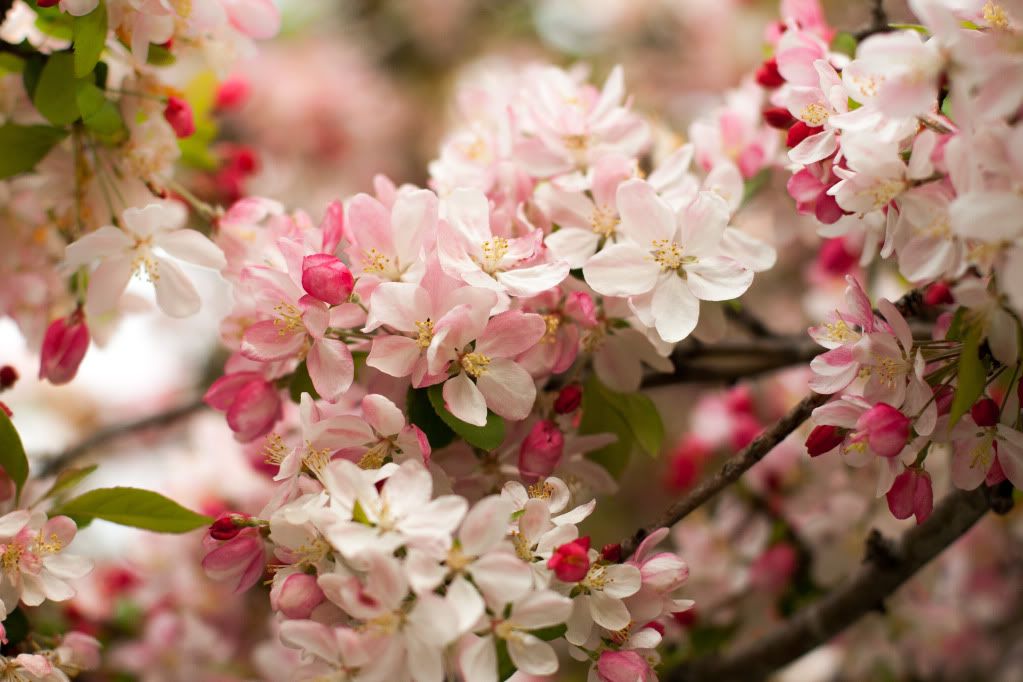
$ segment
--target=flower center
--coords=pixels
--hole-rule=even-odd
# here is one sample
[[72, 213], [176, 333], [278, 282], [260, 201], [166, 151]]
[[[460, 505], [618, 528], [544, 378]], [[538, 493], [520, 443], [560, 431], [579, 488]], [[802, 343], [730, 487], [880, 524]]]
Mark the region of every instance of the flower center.
[[684, 256], [682, 248], [675, 242], [664, 239], [652, 241], [652, 255], [654, 260], [661, 268], [663, 272], [676, 271], [684, 264], [689, 263], [696, 262], [696, 258], [689, 256]]
[[510, 536], [517, 556], [524, 561], [528, 562], [532, 562], [534, 557], [532, 551], [529, 541], [520, 533], [516, 531], [513, 531]]
[[868, 191], [873, 198], [874, 208], [879, 209], [887, 205], [905, 189], [905, 183], [901, 180], [886, 180], [876, 184]]
[[288, 453], [288, 449], [280, 435], [275, 432], [271, 432], [266, 437], [263, 449], [265, 463], [279, 466], [286, 457]]
[[595, 207], [590, 217], [590, 223], [592, 231], [606, 238], [612, 236], [615, 232], [620, 220], [616, 214], [610, 207], [604, 206]]
[[1006, 10], [998, 4], [993, 2], [987, 2], [982, 9], [984, 19], [992, 28], [1005, 29], [1009, 28], [1009, 19]]
[[310, 441], [306, 441], [306, 452], [302, 459], [304, 466], [314, 474], [317, 478], [321, 477], [324, 470], [331, 460], [332, 453], [330, 448], [314, 449]]
[[561, 316], [556, 314], [544, 314], [543, 318], [546, 325], [546, 330], [544, 335], [541, 340], [541, 343], [552, 344], [556, 342], [557, 333], [561, 323]]
[[509, 244], [506, 238], [500, 237], [493, 237], [493, 238], [482, 242], [480, 246], [481, 254], [478, 263], [483, 270], [492, 276], [498, 270], [500, 261], [507, 253], [509, 249]]
[[554, 492], [554, 487], [549, 483], [545, 481], [528, 486], [527, 491], [528, 497], [534, 499], [550, 499]]
[[590, 568], [582, 583], [586, 587], [597, 590], [602, 590], [610, 580], [606, 573], [605, 567], [598, 564], [593, 564]]
[[434, 325], [432, 321], [429, 318], [424, 321], [416, 321], [415, 324], [417, 333], [416, 344], [422, 349], [428, 348], [433, 339]]
[[384, 272], [391, 266], [391, 259], [374, 247], [363, 253], [362, 259], [364, 272], [370, 274], [379, 274]]
[[827, 333], [827, 338], [832, 341], [839, 342], [844, 342], [856, 338], [856, 334], [852, 331], [844, 320], [839, 319], [832, 323], [825, 323], [824, 327]]
[[301, 310], [293, 304], [282, 301], [273, 307], [275, 315], [273, 322], [274, 326], [278, 328], [279, 336], [284, 336], [294, 332], [304, 326], [301, 317]]
[[10, 542], [4, 549], [0, 557], [0, 562], [7, 573], [18, 569], [25, 548], [19, 542]]
[[392, 443], [386, 439], [381, 439], [363, 454], [357, 465], [363, 469], [378, 469], [382, 467], [391, 451]]
[[473, 557], [465, 554], [460, 547], [453, 545], [448, 554], [446, 561], [447, 566], [453, 571], [458, 572], [463, 570], [472, 563]]
[[808, 124], [815, 127], [822, 126], [829, 116], [829, 113], [825, 107], [818, 103], [812, 103], [805, 106], [801, 113], [800, 118]]
[[487, 373], [491, 358], [481, 353], [476, 352], [472, 352], [464, 355], [461, 359], [461, 365], [464, 371], [473, 378], [477, 378]]

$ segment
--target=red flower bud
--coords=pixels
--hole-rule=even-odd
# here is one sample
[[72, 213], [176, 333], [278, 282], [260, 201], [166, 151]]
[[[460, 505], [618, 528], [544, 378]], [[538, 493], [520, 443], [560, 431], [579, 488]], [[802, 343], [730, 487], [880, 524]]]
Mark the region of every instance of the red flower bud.
[[687, 489], [695, 483], [705, 461], [710, 454], [710, 447], [699, 437], [689, 433], [671, 454], [668, 460], [668, 469], [665, 482], [670, 489], [677, 492]]
[[755, 73], [756, 82], [762, 86], [771, 89], [779, 87], [786, 82], [784, 78], [779, 71], [776, 58], [772, 57], [763, 62], [758, 68]]
[[555, 574], [560, 581], [573, 583], [581, 581], [588, 573], [590, 566], [588, 555], [590, 540], [589, 536], [584, 536], [560, 546], [556, 549], [548, 561], [547, 565]]
[[18, 373], [14, 367], [9, 365], [0, 366], [0, 390], [5, 390], [14, 386], [19, 377]]
[[798, 121], [789, 129], [786, 140], [786, 145], [790, 148], [795, 147], [807, 137], [817, 134], [823, 130], [822, 126], [811, 127], [802, 121]]
[[819, 425], [812, 430], [806, 441], [806, 447], [808, 452], [811, 457], [815, 457], [829, 452], [840, 445], [843, 441], [848, 431], [832, 425]]
[[90, 339], [88, 328], [80, 311], [66, 318], [60, 318], [51, 323], [46, 332], [42, 343], [39, 378], [48, 380], [55, 385], [65, 384], [72, 380], [76, 374], [88, 348]]
[[562, 388], [557, 397], [554, 403], [554, 409], [557, 414], [568, 414], [573, 412], [578, 409], [581, 404], [582, 396], [582, 387], [578, 384], [571, 384]]
[[978, 426], [985, 427], [989, 427], [994, 426], [998, 423], [1000, 410], [998, 404], [993, 400], [989, 398], [982, 398], [971, 407], [971, 415], [974, 421]]
[[56, 6], [60, 0], [37, 0], [37, 4], [39, 7], [46, 8]]
[[348, 299], [354, 287], [354, 278], [348, 267], [336, 257], [330, 254], [318, 253], [304, 257], [302, 267], [302, 285], [306, 292], [318, 299], [331, 305], [338, 305]]
[[244, 517], [234, 513], [226, 513], [219, 516], [209, 528], [209, 535], [216, 540], [225, 541], [229, 540], [238, 535], [242, 528], [236, 521]]
[[613, 563], [617, 563], [621, 561], [622, 557], [622, 549], [620, 543], [609, 543], [602, 548], [601, 554], [601, 558], [605, 561]]
[[559, 463], [563, 454], [564, 446], [564, 436], [556, 424], [548, 420], [542, 420], [535, 425], [523, 441], [520, 450], [518, 464], [519, 471], [523, 478], [533, 479], [550, 475]]
[[842, 276], [848, 274], [858, 261], [857, 255], [848, 250], [844, 238], [837, 238], [824, 241], [818, 253], [817, 262], [820, 267], [825, 273], [835, 276]]
[[954, 298], [952, 294], [951, 289], [947, 283], [939, 281], [934, 283], [928, 287], [924, 294], [924, 303], [931, 306], [954, 303]]
[[178, 138], [186, 138], [192, 135], [195, 131], [195, 126], [193, 112], [188, 102], [181, 98], [172, 96], [168, 100], [164, 113], [164, 117], [172, 127], [175, 133]]
[[768, 126], [781, 130], [788, 130], [796, 121], [787, 108], [783, 107], [767, 107], [762, 112], [763, 119]]

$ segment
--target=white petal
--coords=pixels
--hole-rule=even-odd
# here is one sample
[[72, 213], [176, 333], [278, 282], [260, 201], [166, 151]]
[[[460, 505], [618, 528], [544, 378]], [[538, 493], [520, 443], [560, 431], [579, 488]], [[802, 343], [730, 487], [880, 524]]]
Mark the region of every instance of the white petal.
[[178, 230], [158, 236], [153, 243], [171, 255], [181, 260], [205, 267], [211, 268], [219, 271], [226, 266], [226, 261], [223, 253], [220, 248], [205, 236], [194, 230]]
[[192, 282], [177, 264], [162, 258], [157, 260], [158, 266], [158, 276], [154, 281], [157, 303], [166, 314], [172, 317], [187, 317], [198, 312], [201, 304], [197, 290]]
[[482, 393], [467, 375], [463, 372], [445, 383], [442, 390], [445, 406], [452, 414], [463, 421], [478, 426], [485, 426], [487, 419], [487, 404]]
[[607, 296], [629, 296], [642, 294], [651, 290], [656, 284], [660, 268], [653, 259], [650, 253], [634, 244], [626, 242], [609, 246], [596, 254], [587, 262], [583, 269], [585, 281], [597, 292]]
[[652, 303], [652, 308], [656, 330], [663, 340], [670, 343], [679, 341], [687, 337], [696, 326], [699, 316], [699, 302], [683, 279], [671, 273], [655, 288]]

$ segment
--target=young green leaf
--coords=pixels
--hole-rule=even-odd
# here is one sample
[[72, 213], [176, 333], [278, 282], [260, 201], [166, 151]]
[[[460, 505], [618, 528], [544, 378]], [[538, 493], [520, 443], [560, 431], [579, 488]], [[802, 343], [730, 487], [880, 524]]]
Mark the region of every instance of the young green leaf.
[[491, 451], [495, 449], [503, 442], [505, 435], [505, 424], [504, 419], [488, 410], [486, 426], [480, 427], [469, 424], [457, 418], [446, 408], [443, 397], [441, 384], [436, 384], [427, 390], [429, 400], [436, 413], [447, 426], [471, 445], [484, 450]]
[[74, 18], [72, 27], [74, 56], [74, 73], [76, 77], [81, 78], [92, 72], [99, 60], [105, 46], [108, 28], [108, 20], [105, 2], [101, 0], [95, 9], [88, 14]]
[[609, 402], [602, 386], [594, 376], [585, 383], [581, 407], [582, 415], [579, 427], [579, 432], [586, 435], [604, 433], [614, 434], [617, 440], [597, 450], [587, 453], [587, 458], [603, 466], [613, 477], [618, 478], [622, 475], [629, 460], [635, 441], [632, 431], [621, 415]]
[[54, 482], [50, 488], [43, 496], [43, 498], [55, 498], [73, 488], [97, 469], [98, 465], [93, 464], [85, 467], [64, 469], [57, 476]]
[[122, 525], [166, 533], [184, 533], [210, 524], [214, 520], [209, 517], [196, 513], [153, 491], [127, 487], [115, 487], [91, 490], [60, 505], [52, 514], [60, 514], [87, 521], [99, 519]]
[[28, 476], [29, 464], [21, 440], [13, 424], [4, 411], [0, 409], [0, 465], [15, 484], [18, 496]]
[[67, 125], [78, 119], [80, 114], [77, 104], [73, 58], [71, 53], [64, 52], [51, 55], [42, 69], [33, 99], [36, 109], [48, 120], [55, 125]]
[[294, 403], [300, 403], [302, 393], [308, 393], [315, 400], [319, 400], [319, 395], [316, 391], [308, 372], [307, 364], [303, 360], [296, 368], [288, 385], [289, 395]]
[[8, 123], [0, 127], [0, 162], [0, 180], [31, 171], [39, 161], [43, 159], [55, 145], [66, 137], [66, 131], [56, 128], [40, 125], [25, 126]]
[[410, 388], [407, 397], [407, 410], [410, 423], [415, 425], [425, 434], [432, 449], [437, 449], [450, 444], [454, 440], [455, 434], [438, 415], [434, 409], [427, 394], [427, 389], [414, 389]]
[[966, 334], [959, 360], [959, 365], [957, 375], [957, 384], [949, 415], [949, 428], [955, 425], [958, 421], [972, 406], [982, 394], [986, 383], [987, 369], [979, 354], [979, 343], [983, 330], [980, 325], [973, 325]]

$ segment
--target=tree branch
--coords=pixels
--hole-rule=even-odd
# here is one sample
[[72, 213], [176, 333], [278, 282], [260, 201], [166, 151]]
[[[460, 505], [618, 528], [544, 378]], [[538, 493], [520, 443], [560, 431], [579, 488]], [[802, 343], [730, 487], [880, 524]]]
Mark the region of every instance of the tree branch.
[[892, 30], [889, 26], [888, 18], [884, 6], [883, 0], [871, 0], [870, 5], [870, 23], [864, 28], [858, 31], [853, 34], [857, 41], [861, 41], [865, 38], [871, 35]]
[[151, 429], [168, 426], [193, 415], [206, 406], [200, 398], [179, 405], [162, 412], [139, 419], [101, 428], [66, 450], [45, 457], [37, 475], [43, 477], [55, 474], [87, 454], [94, 449], [117, 439]]
[[745, 448], [725, 463], [716, 475], [703, 481], [683, 498], [669, 507], [655, 523], [640, 529], [632, 536], [621, 543], [623, 557], [631, 557], [639, 544], [648, 534], [659, 528], [672, 526], [740, 477], [804, 422], [815, 408], [827, 401], [831, 396], [813, 393], [805, 398], [767, 430], [756, 438]]
[[727, 681], [731, 680], [754, 681], [759, 680], [822, 644], [871, 611], [883, 608], [884, 601], [920, 569], [966, 532], [991, 508], [1005, 509], [1005, 491], [983, 487], [973, 491], [956, 490], [946, 496], [925, 522], [906, 531], [898, 542], [887, 542], [874, 531], [865, 562], [847, 581], [758, 640], [741, 645], [725, 655], [697, 659], [674, 669], [664, 678], [670, 682]]
[[737, 381], [784, 368], [807, 363], [824, 350], [808, 337], [767, 336], [746, 340], [730, 341], [709, 345], [693, 343], [676, 350], [672, 357], [676, 369], [671, 373], [652, 374], [643, 381], [644, 388], [690, 382]]

